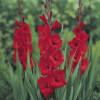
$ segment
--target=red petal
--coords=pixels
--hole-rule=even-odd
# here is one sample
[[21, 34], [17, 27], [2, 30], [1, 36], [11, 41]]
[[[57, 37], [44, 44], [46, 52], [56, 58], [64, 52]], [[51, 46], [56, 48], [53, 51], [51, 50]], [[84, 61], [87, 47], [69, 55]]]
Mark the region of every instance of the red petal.
[[63, 70], [58, 70], [54, 71], [51, 71], [48, 75], [48, 77], [51, 79], [49, 81], [51, 86], [55, 88], [58, 88], [64, 86], [66, 84], [65, 75], [65, 71]]
[[82, 59], [82, 61], [80, 69], [80, 73], [82, 76], [87, 69], [89, 63], [88, 59]]
[[62, 45], [62, 41], [60, 37], [57, 33], [56, 33], [52, 35], [50, 41], [49, 42], [52, 47], [56, 49], [60, 49]]
[[47, 97], [52, 94], [54, 90], [53, 89], [53, 88], [49, 86], [48, 82], [48, 78], [46, 77], [40, 77], [38, 81], [38, 84], [40, 88], [40, 90], [45, 97]]
[[53, 22], [55, 23], [52, 24], [52, 30], [56, 30], [62, 27], [61, 26], [61, 25], [57, 20]]
[[46, 17], [44, 16], [46, 15], [42, 15], [41, 17], [40, 15], [40, 19], [46, 24], [48, 24], [48, 21]]
[[[29, 24], [28, 24], [24, 22], [25, 23], [21, 22], [17, 22], [17, 23], [19, 26], [19, 28], [16, 28], [14, 34], [13, 44], [14, 52], [14, 56], [16, 56], [16, 53], [18, 49], [18, 53], [19, 59], [20, 61], [23, 66], [23, 68], [25, 71], [26, 67], [27, 63], [26, 65], [27, 59], [27, 53], [28, 49], [31, 56], [32, 52], [32, 33], [31, 33]], [[16, 57], [14, 57], [14, 61], [16, 61]], [[30, 62], [32, 66], [32, 61], [30, 61]]]

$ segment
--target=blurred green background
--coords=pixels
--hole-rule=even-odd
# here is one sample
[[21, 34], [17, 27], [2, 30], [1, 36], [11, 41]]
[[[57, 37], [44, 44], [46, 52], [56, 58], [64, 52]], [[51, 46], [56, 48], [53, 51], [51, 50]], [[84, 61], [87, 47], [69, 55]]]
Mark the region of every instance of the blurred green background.
[[[33, 34], [33, 48], [36, 52], [35, 47], [37, 40], [37, 35], [36, 26], [40, 23], [39, 18], [39, 14], [40, 16], [43, 12], [43, 5], [45, 0], [0, 0], [0, 59], [2, 59], [2, 55], [4, 54], [6, 59], [4, 60], [7, 62], [13, 63], [12, 62], [12, 48], [13, 38], [14, 26], [15, 20], [19, 17], [18, 12], [20, 11], [19, 6], [21, 6], [21, 9], [23, 13], [26, 17], [26, 20], [30, 23]], [[97, 67], [96, 68], [97, 74], [96, 81], [96, 85], [94, 89], [94, 100], [100, 100], [100, 51], [99, 53], [100, 47], [100, 0], [83, 0], [83, 19], [86, 23], [86, 30], [89, 34], [93, 34], [93, 54], [94, 54], [96, 58], [95, 63]], [[64, 30], [62, 36], [66, 39], [70, 39], [71, 35], [69, 34], [72, 33], [72, 29], [76, 22], [77, 11], [78, 7], [78, 0], [52, 0], [52, 6], [53, 18], [58, 18], [61, 23], [64, 24]], [[3, 85], [3, 81], [0, 81], [0, 87], [4, 86]], [[0, 67], [0, 75], [3, 70], [2, 71]], [[2, 76], [1, 78], [0, 76], [0, 80], [3, 80]], [[0, 93], [1, 92], [4, 90], [0, 89]], [[8, 87], [4, 87], [7, 89], [8, 89]], [[1, 98], [0, 100], [2, 100]]]

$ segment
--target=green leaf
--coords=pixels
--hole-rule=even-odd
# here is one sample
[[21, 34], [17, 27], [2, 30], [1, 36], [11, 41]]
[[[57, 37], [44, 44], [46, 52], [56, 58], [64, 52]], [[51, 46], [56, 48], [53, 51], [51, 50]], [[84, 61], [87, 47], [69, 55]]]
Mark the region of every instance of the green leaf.
[[22, 79], [23, 67], [19, 60], [18, 53], [17, 51], [16, 61], [16, 65], [17, 69], [16, 70], [16, 74], [15, 72], [16, 76], [19, 78], [20, 82]]
[[71, 80], [71, 84], [73, 84], [76, 79], [76, 78], [80, 76], [79, 71], [80, 63], [80, 59], [72, 75]]
[[73, 86], [71, 86], [71, 90], [69, 98], [69, 100], [73, 100]]
[[31, 96], [33, 98], [35, 99], [33, 100], [38, 100], [38, 98], [36, 92], [32, 86], [29, 80], [27, 73], [25, 73], [25, 82], [24, 83], [27, 90]]
[[71, 91], [71, 85], [72, 87], [71, 83], [71, 79], [70, 78], [66, 86], [66, 92], [65, 90], [66, 94], [66, 99], [64, 100], [68, 99], [69, 99], [69, 98]]
[[74, 92], [74, 96], [73, 100], [77, 100], [77, 98], [79, 95], [82, 85], [82, 81], [78, 82], [80, 83], [77, 83], [76, 91]]
[[[28, 54], [28, 59], [27, 59], [27, 68], [25, 72], [25, 78], [26, 80], [25, 80], [26, 85], [28, 85], [29, 88], [28, 89], [29, 94], [32, 94], [34, 98], [35, 97], [35, 100], [38, 100], [39, 99], [42, 100], [42, 97], [39, 91], [38, 91], [39, 88], [38, 87], [37, 81], [40, 75], [39, 70], [37, 66], [34, 66], [34, 68], [33, 68], [33, 73], [32, 73], [32, 70], [30, 66], [30, 58]], [[31, 89], [31, 90], [30, 89]], [[29, 91], [30, 90], [30, 91]]]

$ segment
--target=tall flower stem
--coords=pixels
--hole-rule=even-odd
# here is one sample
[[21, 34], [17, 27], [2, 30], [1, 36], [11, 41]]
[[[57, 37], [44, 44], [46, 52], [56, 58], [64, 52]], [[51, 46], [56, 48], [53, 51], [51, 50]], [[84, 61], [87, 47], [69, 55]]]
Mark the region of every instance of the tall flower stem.
[[78, 0], [79, 4], [78, 13], [78, 17], [79, 19], [78, 18], [79, 24], [81, 22], [83, 11], [82, 4], [82, 0]]
[[44, 3], [45, 14], [47, 17], [49, 24], [51, 24], [51, 20], [50, 22], [51, 16], [51, 0], [46, 0], [45, 5]]
[[18, 8], [17, 7], [18, 11], [18, 16], [22, 17], [23, 15], [23, 0], [17, 0]]

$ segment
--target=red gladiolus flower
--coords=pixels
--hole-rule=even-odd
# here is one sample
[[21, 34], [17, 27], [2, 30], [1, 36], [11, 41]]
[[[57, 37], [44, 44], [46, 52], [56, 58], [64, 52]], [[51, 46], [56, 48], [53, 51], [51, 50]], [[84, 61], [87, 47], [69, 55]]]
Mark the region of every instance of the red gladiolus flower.
[[45, 23], [43, 24], [48, 24], [48, 21], [46, 17], [44, 16], [46, 15], [42, 15], [41, 17], [40, 15], [40, 19]]
[[[80, 75], [82, 76], [87, 69], [89, 63], [88, 59], [82, 59], [80, 67]], [[72, 66], [72, 73], [73, 73], [78, 63], [78, 61], [74, 60]]]
[[78, 35], [77, 33], [77, 39], [78, 37], [81, 41], [86, 42], [88, 41], [89, 37], [89, 36], [85, 31], [81, 31]]
[[[48, 21], [44, 15], [40, 17], [43, 22], [43, 25], [39, 25], [37, 29], [38, 29], [39, 36], [39, 40], [40, 56], [40, 61], [39, 66], [41, 73], [43, 76], [44, 77], [40, 77], [38, 81], [38, 84], [42, 93], [45, 97], [46, 98], [50, 95], [52, 94], [56, 87], [57, 88], [58, 88], [65, 85], [66, 84], [65, 79], [65, 72], [61, 70], [58, 70], [58, 66], [59, 68], [60, 66], [63, 62], [64, 61], [64, 57], [60, 49], [61, 49], [62, 43], [62, 41], [59, 35], [57, 33], [53, 32], [61, 27], [61, 25], [56, 19], [53, 24], [49, 24]], [[51, 18], [50, 19], [51, 21]]]
[[27, 53], [29, 52], [30, 57], [30, 61], [31, 67], [32, 68], [34, 64], [33, 63], [31, 56], [32, 52], [32, 33], [31, 32], [28, 24], [24, 22], [18, 22], [17, 20], [16, 24], [16, 28], [14, 34], [14, 40], [13, 45], [14, 51], [13, 58], [15, 63], [16, 61], [16, 52], [18, 52], [18, 56], [21, 63], [22, 63], [24, 71], [26, 68], [26, 67], [27, 63], [26, 65], [27, 59]]
[[80, 75], [82, 76], [87, 69], [87, 68], [89, 64], [89, 63], [88, 59], [82, 59], [81, 65], [80, 68]]
[[52, 24], [52, 30], [56, 30], [61, 28], [61, 25], [57, 20], [53, 22], [55, 23]]
[[[39, 37], [39, 43], [40, 53], [43, 54], [47, 51], [49, 46], [48, 45], [50, 37], [50, 27], [47, 25], [42, 25], [44, 26], [40, 25], [36, 28], [38, 29]], [[44, 46], [44, 44], [45, 44], [45, 45]]]
[[73, 58], [72, 71], [73, 72], [76, 67], [76, 66], [78, 63], [81, 57], [82, 60], [83, 58], [80, 70], [81, 75], [84, 73], [88, 64], [88, 60], [85, 59], [84, 61], [84, 58], [86, 53], [88, 49], [87, 43], [89, 38], [88, 34], [84, 31], [84, 26], [86, 25], [82, 22], [80, 22], [74, 29], [73, 31], [75, 35], [75, 36], [69, 43], [70, 48], [71, 48], [70, 52], [69, 56], [70, 54], [70, 58]]
[[49, 84], [54, 88], [58, 88], [64, 86], [66, 84], [65, 75], [65, 71], [63, 70], [58, 70], [56, 71], [52, 71], [48, 73], [48, 78], [49, 76], [48, 80], [49, 78]]
[[72, 64], [71, 72], [73, 73], [78, 63], [78, 61], [74, 60]]
[[[85, 42], [81, 40], [77, 37], [74, 37], [76, 38], [72, 38], [74, 39], [70, 41], [69, 44], [69, 45], [71, 48], [70, 56], [72, 57], [75, 53], [76, 56], [76, 53], [83, 55], [85, 54], [88, 49], [88, 47], [86, 43], [83, 43]], [[81, 35], [81, 34], [80, 33], [80, 35]]]
[[[49, 37], [45, 39], [40, 39], [39, 42], [40, 54], [41, 55], [45, 54], [48, 50], [49, 49], [49, 45], [47, 44], [49, 44], [49, 40], [50, 38]], [[44, 46], [44, 44], [45, 44], [45, 45]]]
[[74, 34], [79, 34], [81, 31], [80, 27], [75, 27], [73, 30]]
[[82, 30], [86, 25], [85, 23], [81, 21], [79, 24], [79, 26]]
[[60, 66], [58, 65], [61, 65], [63, 63], [64, 59], [64, 57], [61, 51], [62, 50], [56, 50], [49, 56], [50, 64], [50, 65], [54, 67], [55, 68]]
[[47, 75], [49, 71], [53, 70], [52, 69], [52, 67], [51, 67], [47, 58], [48, 57], [40, 57], [40, 61], [39, 65], [40, 69], [42, 75]]
[[80, 33], [83, 29], [85, 27], [85, 23], [84, 22], [80, 22], [77, 26], [74, 27], [73, 31], [75, 35]]
[[44, 96], [46, 98], [52, 94], [54, 90], [49, 84], [48, 79], [48, 77], [40, 77], [38, 81], [39, 87], [41, 92]]
[[47, 38], [50, 34], [50, 29], [49, 25], [39, 25], [37, 28], [39, 35], [39, 39], [43, 38], [41, 39], [43, 39]]
[[[53, 22], [51, 26], [51, 30], [56, 31], [54, 30], [60, 29], [62, 25], [60, 24], [58, 20], [57, 20]], [[48, 21], [46, 17], [47, 16], [42, 15], [41, 17], [40, 15], [40, 18], [43, 22], [44, 24], [49, 26]], [[50, 13], [50, 21], [51, 19], [51, 11]]]
[[68, 43], [71, 48], [71, 49], [75, 50], [81, 45], [80, 40], [76, 37], [74, 38]]
[[56, 32], [55, 34], [51, 35], [51, 39], [50, 37], [49, 42], [51, 46], [52, 47], [56, 49], [60, 49], [62, 45], [62, 41], [60, 37]]

